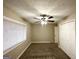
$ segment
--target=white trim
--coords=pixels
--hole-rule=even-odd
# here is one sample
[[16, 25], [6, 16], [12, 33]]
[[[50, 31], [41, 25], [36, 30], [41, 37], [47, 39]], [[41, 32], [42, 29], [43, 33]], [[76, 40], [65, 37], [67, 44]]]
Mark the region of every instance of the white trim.
[[59, 25], [67, 24], [68, 23], [75, 22], [75, 20], [70, 20], [72, 21], [64, 21], [59, 23]]
[[29, 42], [27, 46], [19, 55], [16, 59], [19, 59], [21, 56], [31, 44], [31, 42]]
[[58, 47], [70, 58], [71, 58], [67, 52], [65, 52], [65, 51], [59, 44]]
[[26, 24], [20, 21], [12, 19], [12, 18], [5, 16], [3, 16], [3, 19], [13, 22], [18, 24], [25, 25], [26, 25]]
[[18, 46], [22, 44], [24, 41], [25, 43], [25, 40], [15, 45], [8, 49], [4, 51], [3, 50], [3, 55], [7, 54], [9, 52], [14, 49]]
[[32, 41], [32, 43], [52, 43], [54, 42], [48, 41]]

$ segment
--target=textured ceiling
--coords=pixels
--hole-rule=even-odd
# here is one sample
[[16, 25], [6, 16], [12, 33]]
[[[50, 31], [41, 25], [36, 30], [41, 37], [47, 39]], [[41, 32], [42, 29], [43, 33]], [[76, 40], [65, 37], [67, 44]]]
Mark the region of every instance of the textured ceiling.
[[5, 8], [6, 6], [10, 8], [16, 12], [16, 14], [17, 12], [19, 16], [24, 18], [28, 20], [29, 22], [33, 23], [37, 21], [37, 19], [33, 19], [33, 17], [39, 17], [40, 14], [45, 14], [54, 16], [54, 18], [50, 20], [55, 20], [56, 22], [68, 16], [72, 13], [75, 12], [75, 4], [76, 0], [4, 0], [4, 4]]

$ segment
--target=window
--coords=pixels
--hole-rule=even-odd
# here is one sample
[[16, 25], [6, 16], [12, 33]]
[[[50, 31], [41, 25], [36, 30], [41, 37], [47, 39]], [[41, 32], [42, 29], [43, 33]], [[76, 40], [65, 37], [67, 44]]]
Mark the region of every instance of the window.
[[27, 30], [26, 26], [15, 22], [7, 20], [8, 19], [4, 19], [3, 22], [3, 43], [4, 41], [3, 45], [3, 49], [4, 51], [19, 43], [25, 40], [26, 40], [26, 30], [27, 32], [26, 28]]

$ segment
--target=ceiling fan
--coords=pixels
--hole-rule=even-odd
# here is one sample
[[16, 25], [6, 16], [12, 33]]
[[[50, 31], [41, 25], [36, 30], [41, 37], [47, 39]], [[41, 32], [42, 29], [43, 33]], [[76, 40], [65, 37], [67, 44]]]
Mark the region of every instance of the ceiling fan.
[[36, 17], [33, 18], [39, 20], [34, 23], [39, 23], [40, 22], [42, 24], [47, 24], [49, 22], [55, 22], [53, 20], [49, 20], [55, 17], [49, 15], [43, 14], [42, 15], [41, 13], [40, 18], [36, 18]]

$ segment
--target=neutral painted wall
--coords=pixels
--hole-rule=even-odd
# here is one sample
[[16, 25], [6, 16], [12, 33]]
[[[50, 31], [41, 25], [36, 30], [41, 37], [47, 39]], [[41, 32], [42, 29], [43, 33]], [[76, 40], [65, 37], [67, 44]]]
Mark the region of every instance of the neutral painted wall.
[[58, 26], [55, 26], [54, 28], [55, 34], [54, 32], [55, 39], [55, 43], [58, 43], [59, 41], [59, 31]]
[[48, 24], [43, 26], [40, 24], [33, 24], [32, 27], [32, 42], [35, 43], [54, 43], [54, 28], [53, 24]]
[[6, 51], [8, 53], [3, 54], [10, 57], [12, 58], [10, 59], [17, 59], [21, 54], [24, 50], [26, 48], [30, 45], [31, 41], [31, 25], [27, 22], [25, 22], [16, 14], [17, 13], [12, 10], [8, 8], [4, 7], [4, 16], [6, 16], [10, 18], [11, 18], [11, 21], [13, 19], [18, 21], [22, 23], [25, 23], [27, 28], [27, 40], [21, 42], [16, 44], [16, 45]]
[[76, 59], [76, 52], [75, 54], [76, 49], [75, 46], [76, 48], [75, 44], [76, 40], [75, 39], [75, 14], [72, 14], [72, 15], [68, 17], [68, 18], [63, 21], [59, 23], [59, 47], [72, 59]]

